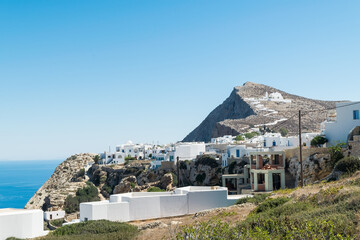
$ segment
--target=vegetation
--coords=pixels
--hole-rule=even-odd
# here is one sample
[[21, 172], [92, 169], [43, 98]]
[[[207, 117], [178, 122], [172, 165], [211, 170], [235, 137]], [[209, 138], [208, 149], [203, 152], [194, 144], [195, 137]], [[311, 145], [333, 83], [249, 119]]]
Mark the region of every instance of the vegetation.
[[84, 168], [80, 169], [80, 171], [78, 173], [79, 178], [80, 177], [84, 177], [85, 175], [85, 169]]
[[125, 161], [130, 160], [137, 160], [136, 157], [131, 157], [130, 155], [126, 157], [125, 156]]
[[64, 219], [58, 219], [54, 220], [52, 220], [51, 219], [50, 224], [56, 227], [61, 227], [64, 222]]
[[[246, 198], [238, 200], [238, 204], [249, 202], [255, 203], [257, 206], [243, 222], [234, 222], [222, 221], [220, 214], [207, 221], [189, 226], [184, 226], [177, 236], [177, 239], [284, 239], [357, 239], [357, 232], [359, 228], [360, 220], [357, 215], [360, 210], [360, 173], [357, 178], [350, 181], [344, 179], [342, 183], [335, 182], [311, 186], [310, 188], [317, 188], [319, 191], [300, 197], [281, 197], [281, 194], [288, 194], [289, 190], [282, 192], [278, 191], [273, 193], [270, 198], [269, 195], [256, 195], [252, 198]], [[353, 167], [360, 166], [358, 159], [350, 158], [344, 158], [338, 162], [337, 166], [341, 165], [346, 162], [344, 170], [348, 170], [351, 163]], [[300, 189], [296, 189], [292, 191], [300, 191]]]
[[202, 155], [196, 160], [195, 165], [196, 167], [201, 164], [202, 165], [206, 165], [212, 167], [210, 168], [214, 168], [219, 167], [219, 163], [212, 157], [211, 157], [208, 155]]
[[98, 164], [100, 160], [101, 160], [100, 155], [95, 155], [93, 159], [94, 159], [95, 164]]
[[360, 170], [360, 161], [358, 158], [352, 157], [345, 157], [338, 161], [335, 166], [335, 170], [350, 174], [351, 174], [359, 170]]
[[234, 161], [230, 163], [228, 169], [229, 174], [233, 174], [234, 173], [234, 169], [236, 165], [236, 161]]
[[342, 149], [345, 145], [345, 143], [337, 143], [336, 145], [329, 147], [330, 153], [331, 163], [331, 167], [334, 167], [339, 160], [343, 158], [344, 158], [344, 156], [342, 152]]
[[166, 191], [158, 187], [151, 187], [147, 189], [147, 192], [164, 192]]
[[203, 183], [203, 181], [204, 181], [206, 177], [206, 173], [204, 171], [203, 173], [199, 173], [196, 177], [196, 181], [199, 183]]
[[178, 184], [178, 182], [177, 175], [173, 173], [171, 173], [173, 180], [173, 186], [177, 186]]
[[324, 137], [319, 135], [319, 136], [314, 137], [311, 141], [311, 146], [314, 147], [320, 147], [329, 141]]
[[282, 137], [286, 137], [287, 136], [289, 131], [288, 130], [284, 128], [280, 128], [280, 130], [279, 130]]
[[106, 184], [104, 184], [102, 188], [102, 191], [107, 192], [105, 193], [111, 194], [113, 191], [112, 187]]
[[243, 135], [237, 135], [235, 138], [236, 141], [244, 141], [245, 140]]
[[113, 222], [105, 220], [101, 220], [97, 221], [91, 221], [68, 225], [62, 227], [57, 229], [44, 238], [44, 240], [59, 239], [79, 240], [98, 239], [114, 239], [129, 240], [133, 239], [138, 235], [139, 231], [135, 226], [125, 223], [117, 222]]
[[98, 196], [98, 190], [91, 182], [87, 182], [87, 185], [81, 189], [78, 189], [75, 196], [69, 195], [68, 196], [65, 201], [65, 206], [64, 206], [66, 213], [71, 213], [79, 211], [79, 207], [80, 203], [85, 202], [98, 201], [100, 200]]
[[237, 201], [236, 204], [250, 203], [254, 203], [254, 204], [258, 205], [266, 200], [266, 198], [270, 195], [268, 194], [257, 194], [252, 197], [242, 198]]
[[257, 132], [252, 132], [250, 133], [245, 133], [244, 136], [248, 139], [250, 139], [254, 137], [259, 135], [259, 133]]

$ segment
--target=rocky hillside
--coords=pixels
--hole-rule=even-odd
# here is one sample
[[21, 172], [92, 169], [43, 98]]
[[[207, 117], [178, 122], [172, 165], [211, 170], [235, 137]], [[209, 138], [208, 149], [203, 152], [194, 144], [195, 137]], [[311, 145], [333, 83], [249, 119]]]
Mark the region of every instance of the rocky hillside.
[[40, 209], [52, 211], [63, 209], [66, 197], [70, 194], [74, 195], [76, 191], [80, 188], [84, 187], [86, 184], [85, 182], [89, 179], [85, 173], [86, 167], [90, 164], [94, 163], [93, 159], [95, 154], [86, 153], [88, 154], [77, 154], [72, 156], [57, 166], [57, 167], [52, 175], [35, 194], [28, 202], [25, 207], [27, 209]]
[[[292, 132], [297, 132], [298, 120], [296, 114], [298, 110], [322, 110], [335, 106], [335, 102], [329, 101], [314, 100], [290, 94], [285, 92], [265, 85], [248, 82], [241, 86], [235, 87], [229, 97], [209, 114], [201, 124], [183, 139], [184, 142], [195, 141], [202, 141], [209, 142], [212, 137], [217, 137], [225, 135], [237, 135], [249, 131], [250, 128], [267, 125], [270, 129], [275, 127], [286, 120], [282, 127]], [[326, 111], [319, 111], [317, 112], [312, 112], [303, 116], [303, 130], [308, 132], [315, 131], [319, 131], [320, 123], [326, 119]], [[275, 93], [280, 93], [284, 101], [265, 101], [264, 97]]]

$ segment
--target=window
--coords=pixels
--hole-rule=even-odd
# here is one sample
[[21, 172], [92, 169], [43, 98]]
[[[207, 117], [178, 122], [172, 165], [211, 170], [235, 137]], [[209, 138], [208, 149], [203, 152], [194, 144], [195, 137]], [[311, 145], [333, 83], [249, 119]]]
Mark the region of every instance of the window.
[[353, 113], [353, 119], [355, 120], [359, 120], [359, 110], [354, 110]]
[[258, 184], [264, 184], [265, 180], [265, 174], [261, 173], [259, 173], [258, 176]]
[[276, 146], [276, 141], [274, 139], [273, 143], [273, 146]]
[[274, 164], [277, 165], [280, 163], [280, 156], [279, 155], [275, 155], [274, 160]]
[[238, 148], [236, 151], [236, 157], [239, 158], [240, 156], [240, 150]]
[[264, 140], [264, 147], [266, 147], [266, 140]]

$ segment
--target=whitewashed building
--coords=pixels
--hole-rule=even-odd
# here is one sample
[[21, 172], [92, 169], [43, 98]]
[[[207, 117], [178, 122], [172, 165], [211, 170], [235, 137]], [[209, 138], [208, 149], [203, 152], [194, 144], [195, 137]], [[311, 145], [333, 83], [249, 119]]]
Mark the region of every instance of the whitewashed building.
[[342, 142], [347, 143], [349, 134], [355, 127], [360, 126], [360, 102], [346, 102], [342, 103], [336, 103], [336, 113], [332, 112], [328, 117], [327, 121], [323, 122], [321, 125], [321, 131], [322, 135], [325, 135], [328, 140], [328, 145], [333, 145], [338, 142]]
[[203, 210], [233, 205], [239, 198], [246, 197], [248, 196], [246, 195], [231, 197], [227, 195], [227, 188], [223, 187], [197, 187], [189, 186], [189, 187], [176, 188], [174, 192], [136, 192], [111, 195], [108, 201], [82, 203], [80, 205], [80, 220], [82, 221], [106, 219], [112, 221], [121, 221], [125, 222], [129, 221], [150, 219], [184, 215], [198, 212]]
[[211, 138], [211, 143], [214, 144], [229, 144], [234, 143], [235, 136], [230, 135], [226, 135], [224, 136], [215, 138]]
[[[294, 148], [299, 146], [299, 138], [298, 136], [294, 136], [282, 137], [280, 133], [266, 133], [266, 134], [259, 136], [253, 138], [247, 141], [249, 143], [255, 144], [259, 147], [263, 147], [267, 148], [271, 147], [279, 149]], [[302, 136], [302, 144], [308, 146], [310, 146], [311, 140], [316, 136], [320, 134], [321, 133], [303, 133]]]
[[0, 209], [0, 240], [3, 240], [10, 237], [20, 238], [24, 239], [28, 238], [32, 238], [44, 236], [48, 234], [48, 231], [44, 231], [43, 214], [43, 210], [16, 209], [12, 209], [6, 208], [8, 209]]
[[187, 160], [195, 160], [197, 156], [202, 154], [202, 153], [206, 152], [206, 146], [204, 142], [180, 142], [175, 145], [174, 161], [176, 162], [178, 158], [180, 161]]
[[44, 219], [45, 221], [49, 221], [59, 219], [61, 219], [65, 218], [65, 211], [47, 211], [45, 212], [44, 213]]

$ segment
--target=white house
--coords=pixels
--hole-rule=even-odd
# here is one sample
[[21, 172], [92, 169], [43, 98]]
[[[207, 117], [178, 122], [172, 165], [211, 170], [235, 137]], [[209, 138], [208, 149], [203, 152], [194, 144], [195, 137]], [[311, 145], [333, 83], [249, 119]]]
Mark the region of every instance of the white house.
[[65, 211], [47, 211], [45, 212], [44, 213], [44, 220], [46, 221], [60, 219], [65, 218]]
[[15, 209], [8, 209], [0, 209], [0, 240], [3, 240], [10, 237], [23, 238], [23, 239], [28, 238], [33, 238], [47, 235], [49, 231], [44, 231], [43, 214], [42, 210]]
[[211, 143], [214, 144], [230, 144], [234, 142], [235, 136], [230, 135], [226, 135], [221, 137], [215, 138], [211, 138]]
[[80, 221], [107, 219], [111, 221], [125, 221], [123, 222], [138, 220], [150, 219], [184, 215], [189, 214], [208, 209], [229, 206], [235, 203], [240, 198], [248, 196], [246, 195], [231, 197], [227, 196], [227, 187], [191, 187], [176, 188], [174, 192], [136, 192], [111, 195], [109, 201], [81, 203], [80, 206]]
[[338, 142], [342, 142], [347, 143], [348, 137], [350, 133], [355, 127], [360, 126], [360, 113], [359, 115], [360, 107], [360, 102], [346, 102], [342, 103], [336, 103], [336, 116], [332, 115], [328, 117], [327, 121], [323, 122], [321, 125], [321, 133], [327, 137], [329, 145], [333, 145]]
[[202, 153], [206, 152], [206, 146], [204, 142], [180, 142], [175, 145], [175, 149], [174, 160], [176, 162], [178, 158], [180, 161], [185, 160], [195, 160], [197, 156], [202, 154]]
[[[258, 147], [270, 147], [277, 148], [279, 149], [294, 148], [299, 146], [299, 138], [298, 136], [294, 136], [282, 137], [280, 133], [266, 133], [266, 134], [259, 136], [253, 138], [247, 141], [249, 143], [257, 144]], [[302, 144], [305, 144], [306, 146], [310, 146], [311, 140], [316, 136], [320, 134], [321, 133], [303, 133], [302, 136]]]

